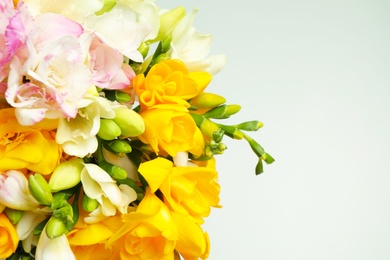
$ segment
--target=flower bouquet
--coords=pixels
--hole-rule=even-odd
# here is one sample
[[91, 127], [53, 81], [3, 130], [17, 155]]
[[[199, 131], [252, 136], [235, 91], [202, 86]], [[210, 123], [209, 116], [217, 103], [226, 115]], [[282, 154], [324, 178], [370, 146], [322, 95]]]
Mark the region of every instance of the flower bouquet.
[[271, 163], [274, 159], [245, 132], [258, 130], [262, 125], [259, 121], [244, 122], [236, 125], [224, 125], [221, 120], [239, 112], [240, 105], [227, 105], [224, 97], [205, 91], [212, 78], [223, 66], [226, 60], [224, 55], [208, 56], [211, 36], [199, 33], [192, 25], [196, 11], [187, 14], [183, 7], [166, 10], [161, 8], [152, 0], [29, 0], [21, 1], [1, 0], [0, 6], [0, 259], [207, 259], [209, 252], [209, 237], [201, 226], [211, 207], [219, 207], [219, 187], [214, 156], [223, 153], [226, 148], [223, 137], [246, 140], [258, 158], [256, 174], [262, 173], [263, 162]]

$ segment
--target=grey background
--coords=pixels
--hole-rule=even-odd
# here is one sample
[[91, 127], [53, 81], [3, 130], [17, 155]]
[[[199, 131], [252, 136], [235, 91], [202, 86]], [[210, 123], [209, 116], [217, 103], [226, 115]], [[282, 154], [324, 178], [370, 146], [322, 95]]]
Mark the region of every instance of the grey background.
[[269, 1], [255, 0], [227, 1], [164, 0], [156, 2], [162, 7], [169, 8], [183, 4], [189, 11], [196, 6], [200, 9], [195, 24], [199, 31], [214, 34], [212, 53], [225, 53], [228, 57], [228, 64], [213, 80], [207, 90], [224, 95], [230, 103], [242, 104], [240, 116], [231, 118], [229, 122], [257, 119], [266, 125], [253, 135], [277, 160], [275, 164], [265, 167], [265, 173], [256, 177], [253, 172], [257, 160], [246, 143], [224, 139], [229, 148], [218, 160], [219, 180], [222, 186], [221, 197], [222, 209], [214, 209], [204, 226], [211, 238], [211, 259], [258, 259], [267, 260], [390, 259], [390, 200], [389, 195], [390, 119], [390, 72], [390, 2], [375, 0], [326, 0]]

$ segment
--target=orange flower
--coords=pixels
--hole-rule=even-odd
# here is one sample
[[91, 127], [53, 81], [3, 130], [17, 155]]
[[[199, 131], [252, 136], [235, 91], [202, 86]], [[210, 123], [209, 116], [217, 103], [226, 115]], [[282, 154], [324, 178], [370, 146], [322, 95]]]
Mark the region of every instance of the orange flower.
[[171, 161], [163, 158], [159, 158], [143, 163], [139, 166], [139, 171], [148, 183], [154, 193], [158, 188], [164, 196], [164, 201], [172, 211], [177, 212], [184, 215], [188, 215], [192, 216], [193, 220], [198, 223], [203, 223], [202, 217], [207, 217], [210, 213], [210, 207], [220, 207], [219, 202], [219, 197], [220, 187], [217, 181], [217, 174], [216, 170], [210, 167], [195, 167], [191, 166], [179, 167], [175, 167]]
[[0, 214], [0, 258], [6, 258], [10, 256], [16, 250], [19, 240], [18, 236], [14, 227], [4, 213]]
[[184, 63], [179, 60], [165, 60], [153, 66], [146, 77], [142, 74], [137, 75], [133, 80], [132, 84], [133, 84], [136, 94], [138, 95], [141, 106], [141, 110], [160, 104], [180, 104], [188, 107], [190, 106], [186, 101], [196, 96], [204, 90], [211, 80], [212, 76], [206, 72], [189, 72]]
[[150, 144], [156, 153], [161, 153], [160, 149], [166, 152], [173, 157], [180, 151], [188, 151], [199, 157], [203, 153], [204, 145], [204, 140], [201, 132], [197, 127], [194, 121], [188, 112], [188, 110], [183, 106], [175, 104], [167, 104], [165, 105], [157, 105], [140, 113], [145, 123], [145, 132], [138, 138], [145, 143]]
[[107, 246], [120, 246], [121, 250], [120, 253], [121, 259], [148, 259], [171, 260], [174, 258], [174, 250], [178, 236], [178, 230], [170, 214], [169, 210], [163, 202], [153, 193], [147, 188], [145, 196], [135, 211], [128, 214], [122, 215], [124, 223], [121, 229], [118, 230], [108, 241]]
[[53, 130], [56, 129], [57, 121], [47, 120], [40, 122], [33, 126], [23, 126], [19, 124], [14, 114], [15, 108], [0, 109], [0, 171], [9, 170], [17, 170], [26, 168], [32, 171], [38, 172], [45, 175], [50, 174], [59, 163], [62, 152], [60, 146], [56, 143]]

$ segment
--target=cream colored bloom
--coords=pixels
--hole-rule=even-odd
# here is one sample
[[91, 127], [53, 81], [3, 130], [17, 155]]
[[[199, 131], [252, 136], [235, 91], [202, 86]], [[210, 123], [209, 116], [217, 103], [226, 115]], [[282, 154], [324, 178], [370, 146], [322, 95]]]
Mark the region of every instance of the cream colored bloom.
[[100, 205], [100, 209], [98, 208], [104, 216], [111, 216], [115, 215], [117, 210], [123, 214], [126, 214], [128, 210], [128, 205], [137, 198], [137, 194], [133, 189], [126, 185], [117, 185], [115, 180], [112, 179], [107, 172], [106, 172], [98, 166], [94, 164], [85, 164], [85, 168], [83, 170], [81, 174], [81, 181], [83, 185], [84, 191], [87, 196], [98, 201]]
[[194, 9], [191, 13], [181, 20], [179, 24], [176, 27], [172, 34], [171, 50], [169, 52], [172, 59], [179, 59], [184, 62], [190, 71], [206, 71], [213, 75], [219, 72], [226, 63], [226, 55], [216, 55], [208, 57], [211, 47], [212, 35], [208, 34], [203, 34], [197, 31], [192, 25], [196, 14], [198, 10]]
[[19, 222], [17, 223], [16, 227], [16, 231], [18, 235], [20, 241], [22, 241], [24, 251], [28, 253], [31, 251], [32, 245], [36, 246], [37, 241], [35, 241], [37, 236], [33, 236], [33, 231], [36, 226], [46, 218], [47, 217], [43, 214], [39, 214], [31, 211], [26, 211], [23, 215]]
[[46, 234], [45, 227], [40, 236], [37, 247], [35, 257], [38, 260], [54, 260], [52, 259], [61, 260], [71, 260], [76, 259], [70, 247], [67, 237], [63, 235], [57, 238], [50, 239]]
[[112, 109], [113, 104], [104, 98], [89, 93], [84, 100], [83, 98], [77, 117], [69, 120], [62, 118], [59, 122], [56, 138], [57, 143], [62, 145], [63, 150], [68, 154], [80, 157], [83, 157], [96, 151], [98, 144], [96, 137], [100, 127], [100, 118], [115, 118], [115, 113]]
[[0, 203], [10, 208], [20, 210], [32, 210], [38, 207], [39, 205], [38, 201], [31, 195], [28, 185], [28, 181], [24, 174], [19, 171], [14, 170], [10, 170], [0, 174]]

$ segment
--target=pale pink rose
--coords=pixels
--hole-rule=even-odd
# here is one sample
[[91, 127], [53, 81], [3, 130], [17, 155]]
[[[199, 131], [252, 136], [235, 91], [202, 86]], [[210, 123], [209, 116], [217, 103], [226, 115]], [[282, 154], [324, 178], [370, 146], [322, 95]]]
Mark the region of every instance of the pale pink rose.
[[132, 69], [129, 65], [123, 63], [124, 57], [121, 53], [116, 50], [105, 44], [97, 37], [95, 37], [92, 42], [89, 52], [91, 57], [90, 63], [90, 67], [92, 71], [92, 78], [93, 82], [97, 87], [107, 89], [123, 89], [129, 86], [132, 79], [135, 75], [134, 71]]

